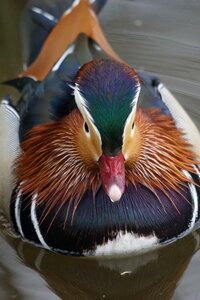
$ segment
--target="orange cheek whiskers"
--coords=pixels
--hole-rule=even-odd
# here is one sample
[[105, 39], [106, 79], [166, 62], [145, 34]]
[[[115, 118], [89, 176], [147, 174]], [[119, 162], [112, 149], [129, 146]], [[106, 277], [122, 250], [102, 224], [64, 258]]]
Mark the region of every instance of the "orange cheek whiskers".
[[77, 145], [76, 136], [82, 125], [82, 118], [78, 111], [74, 111], [64, 120], [35, 127], [30, 133], [29, 137], [22, 145], [22, 152], [16, 161], [15, 170], [18, 180], [22, 183], [20, 187], [24, 196], [28, 194], [32, 196], [38, 192], [37, 205], [46, 204], [40, 222], [42, 222], [53, 208], [58, 205], [58, 212], [67, 201], [73, 198], [74, 213], [79, 202], [85, 192], [89, 189], [95, 193], [99, 187], [100, 183], [97, 164], [92, 167], [85, 162], [80, 155]]
[[185, 140], [182, 132], [176, 128], [170, 116], [160, 115], [157, 109], [142, 110], [138, 107], [135, 123], [139, 132], [141, 143], [140, 149], [138, 149], [138, 153], [133, 155], [126, 163], [126, 181], [130, 182], [136, 186], [138, 182], [150, 189], [155, 194], [157, 188], [163, 191], [171, 202], [173, 202], [170, 197], [169, 190], [172, 189], [180, 194], [183, 187], [188, 183], [195, 184], [193, 180], [189, 178], [184, 174], [184, 170], [188, 172], [195, 173], [193, 166], [198, 163], [195, 154], [190, 149], [190, 144]]

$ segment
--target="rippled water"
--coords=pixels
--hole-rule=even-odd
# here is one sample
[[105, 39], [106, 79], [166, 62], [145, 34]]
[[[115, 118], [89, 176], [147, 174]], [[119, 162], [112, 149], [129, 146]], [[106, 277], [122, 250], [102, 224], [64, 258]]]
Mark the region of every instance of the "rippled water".
[[[168, 246], [146, 254], [114, 258], [78, 258], [66, 257], [45, 251], [23, 242], [8, 235], [6, 229], [2, 226], [0, 233], [0, 299], [66, 299], [73, 300], [107, 299], [116, 300], [120, 299], [153, 300], [159, 299], [188, 300], [195, 300], [200, 299], [200, 288], [199, 284], [200, 272], [200, 233], [196, 232], [184, 239]], [[100, 18], [101, 23], [109, 41], [122, 58], [138, 69], [143, 69], [158, 74], [183, 105], [196, 123], [200, 129], [200, 44], [199, 32], [200, 24], [200, 0], [195, 0], [134, 0], [109, 0], [108, 4], [102, 12]], [[21, 64], [21, 53], [19, 33], [19, 18], [21, 10], [25, 1], [19, 0], [9, 0], [0, 2], [0, 81], [16, 76], [20, 70]], [[1, 87], [0, 95], [9, 90]]]

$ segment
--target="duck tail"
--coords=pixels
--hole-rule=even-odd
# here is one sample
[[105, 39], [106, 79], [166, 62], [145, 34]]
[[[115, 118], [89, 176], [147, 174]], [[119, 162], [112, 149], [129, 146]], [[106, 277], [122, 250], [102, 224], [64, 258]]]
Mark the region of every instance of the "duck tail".
[[96, 14], [98, 14], [107, 1], [108, 0], [76, 0], [72, 1], [58, 0], [49, 0], [45, 1], [33, 0], [28, 2], [23, 16], [22, 29], [24, 44], [25, 70], [21, 75], [34, 77], [38, 80], [43, 80], [62, 55], [76, 39], [79, 34], [83, 33], [89, 38], [93, 39], [111, 58], [120, 60], [116, 53], [112, 49], [106, 40], [100, 27]]

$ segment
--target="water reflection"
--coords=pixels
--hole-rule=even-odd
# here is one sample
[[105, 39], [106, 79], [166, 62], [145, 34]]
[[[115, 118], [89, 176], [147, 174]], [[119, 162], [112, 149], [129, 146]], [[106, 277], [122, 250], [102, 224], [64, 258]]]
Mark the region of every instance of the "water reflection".
[[[28, 290], [29, 299], [40, 299], [35, 297], [37, 293], [42, 294], [44, 299], [57, 299], [56, 295], [62, 299], [78, 300], [81, 299], [114, 299], [119, 300], [124, 299], [128, 299], [142, 300], [171, 299], [175, 289], [192, 256], [200, 247], [200, 232], [195, 233], [175, 243], [144, 254], [119, 257], [110, 257], [88, 258], [68, 257], [52, 253], [23, 242], [18, 239], [10, 237], [5, 240], [1, 236], [1, 245], [0, 254], [4, 255], [3, 266], [7, 277], [10, 278], [9, 285], [12, 289], [14, 295], [16, 290], [21, 296], [25, 296]], [[40, 275], [45, 281], [41, 286]], [[27, 267], [33, 269], [27, 271]], [[46, 283], [50, 289], [46, 288]], [[20, 286], [18, 281], [20, 277]], [[52, 293], [55, 293], [54, 297]]]

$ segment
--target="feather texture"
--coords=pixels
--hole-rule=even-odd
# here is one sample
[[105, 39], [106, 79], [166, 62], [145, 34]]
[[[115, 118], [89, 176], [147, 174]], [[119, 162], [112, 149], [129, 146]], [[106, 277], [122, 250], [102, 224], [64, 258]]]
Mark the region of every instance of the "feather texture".
[[[6, 118], [13, 110], [9, 107], [7, 115], [2, 104], [0, 112], [3, 117], [3, 124], [8, 128], [6, 137], [13, 143], [13, 132], [16, 138], [14, 150], [19, 143], [18, 132], [22, 150], [15, 161], [14, 172], [10, 161], [8, 174], [14, 174], [16, 181], [10, 203], [10, 214], [15, 229], [22, 237], [47, 249], [71, 254], [88, 255], [112, 251], [116, 253], [129, 251], [161, 243], [167, 243], [182, 237], [195, 228], [200, 218], [199, 202], [200, 184], [200, 173], [196, 154], [193, 150], [199, 146], [193, 141], [199, 136], [197, 132], [179, 121], [180, 117], [192, 124], [183, 110], [179, 111], [179, 105], [166, 88], [153, 76], [142, 72], [138, 74], [134, 69], [124, 64], [105, 39], [94, 11], [98, 12], [106, 1], [66, 0], [45, 1], [33, 0], [28, 3], [24, 17], [27, 21], [26, 60], [28, 67], [21, 75], [23, 78], [9, 82], [19, 88], [22, 94], [17, 106], [21, 119], [15, 118], [15, 123], [11, 130], [12, 122]], [[126, 251], [121, 248], [121, 241], [127, 242]], [[10, 149], [9, 141], [4, 149]], [[36, 41], [32, 43], [33, 37], [37, 36]], [[120, 179], [118, 186], [116, 178]]]
[[[22, 145], [23, 152], [17, 161], [16, 168], [17, 177], [21, 185], [22, 194], [28, 194], [33, 195], [38, 192], [37, 203], [48, 202], [46, 214], [56, 205], [60, 202], [60, 209], [68, 200], [73, 199], [75, 209], [87, 190], [91, 190], [95, 195], [101, 183], [98, 166], [92, 155], [90, 145], [82, 143], [81, 135], [84, 122], [79, 112], [76, 110], [67, 117], [59, 121], [35, 127], [30, 133], [28, 138]], [[160, 190], [167, 195], [169, 201], [174, 202], [171, 192], [182, 193], [182, 189], [189, 183], [194, 183], [181, 171], [184, 170], [191, 173], [195, 173], [194, 166], [197, 162], [195, 158], [195, 154], [190, 150], [188, 142], [184, 140], [183, 134], [175, 126], [171, 117], [159, 114], [159, 110], [151, 110], [143, 111], [139, 108], [136, 114], [135, 127], [137, 128], [140, 139], [140, 143], [139, 148], [133, 147], [132, 157], [126, 162], [126, 175], [127, 185], [130, 183], [134, 185], [141, 184], [152, 191]], [[137, 140], [135, 144], [137, 147]]]

